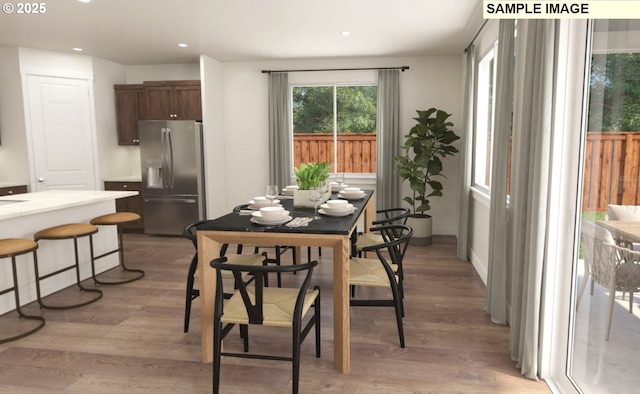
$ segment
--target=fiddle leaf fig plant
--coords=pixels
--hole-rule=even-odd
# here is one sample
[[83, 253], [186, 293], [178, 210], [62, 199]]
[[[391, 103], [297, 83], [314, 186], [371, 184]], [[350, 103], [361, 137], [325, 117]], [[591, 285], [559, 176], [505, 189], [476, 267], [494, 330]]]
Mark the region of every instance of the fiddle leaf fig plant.
[[417, 122], [406, 136], [405, 142], [403, 146], [404, 154], [395, 158], [398, 165], [399, 177], [408, 182], [412, 191], [412, 196], [408, 196], [402, 199], [412, 206], [413, 216], [427, 216], [426, 212], [430, 210], [430, 197], [443, 196], [443, 185], [436, 178], [440, 176], [445, 177], [442, 173], [443, 167], [441, 158], [453, 155], [459, 151], [451, 144], [460, 138], [451, 128], [454, 124], [446, 120], [452, 115], [442, 110], [431, 108], [425, 111], [417, 110], [418, 116], [414, 118]]
[[301, 163], [299, 167], [293, 169], [296, 177], [296, 182], [300, 190], [309, 190], [318, 186], [329, 178], [330, 171], [332, 166], [325, 162], [318, 163]]

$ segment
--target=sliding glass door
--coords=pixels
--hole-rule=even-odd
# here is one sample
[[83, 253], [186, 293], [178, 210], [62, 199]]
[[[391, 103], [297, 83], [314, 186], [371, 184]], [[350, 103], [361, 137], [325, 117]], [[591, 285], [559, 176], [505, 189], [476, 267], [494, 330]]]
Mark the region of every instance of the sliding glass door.
[[[627, 393], [640, 391], [640, 305], [640, 252], [633, 252], [640, 249], [640, 20], [596, 20], [593, 24], [583, 137], [581, 203], [576, 237], [579, 241], [573, 264], [574, 269], [572, 302], [566, 374], [583, 393]], [[637, 230], [629, 224], [637, 222]], [[620, 231], [622, 221], [623, 228], [632, 230]]]

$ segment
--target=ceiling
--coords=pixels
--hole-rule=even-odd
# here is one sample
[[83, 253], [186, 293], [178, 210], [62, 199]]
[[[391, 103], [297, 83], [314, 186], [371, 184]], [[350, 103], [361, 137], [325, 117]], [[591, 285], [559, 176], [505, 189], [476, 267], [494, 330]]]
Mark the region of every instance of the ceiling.
[[[75, 47], [83, 48], [83, 53], [126, 65], [187, 63], [196, 62], [201, 53], [223, 62], [268, 60], [438, 55], [461, 54], [482, 22], [479, 18], [480, 0], [111, 0], [94, 0], [87, 4], [74, 0], [54, 0], [45, 2], [46, 10], [43, 14], [0, 13], [0, 47], [25, 47], [70, 52]], [[188, 43], [188, 48], [178, 48], [177, 43]], [[351, 31], [351, 36], [340, 35], [344, 31]]]

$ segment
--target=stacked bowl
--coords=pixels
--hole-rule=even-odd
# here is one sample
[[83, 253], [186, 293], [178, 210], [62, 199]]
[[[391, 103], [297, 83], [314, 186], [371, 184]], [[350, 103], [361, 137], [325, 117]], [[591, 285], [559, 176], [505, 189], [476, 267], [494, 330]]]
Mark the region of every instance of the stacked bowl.
[[345, 199], [350, 200], [357, 200], [361, 199], [365, 197], [365, 192], [360, 189], [361, 188], [355, 187], [344, 187], [340, 192], [338, 196]]
[[249, 205], [248, 208], [252, 210], [259, 210], [264, 207], [281, 207], [280, 200], [274, 198], [273, 202], [272, 202], [264, 196], [258, 196], [249, 201]]
[[329, 216], [333, 216], [338, 217], [345, 216], [349, 215], [355, 211], [355, 207], [346, 200], [341, 200], [338, 199], [334, 200], [329, 200], [325, 203], [320, 206], [319, 213]]
[[253, 212], [251, 220], [254, 223], [262, 225], [277, 225], [285, 223], [293, 218], [289, 215], [289, 211], [285, 210], [282, 206], [269, 206], [265, 207], [261, 207], [259, 211]]

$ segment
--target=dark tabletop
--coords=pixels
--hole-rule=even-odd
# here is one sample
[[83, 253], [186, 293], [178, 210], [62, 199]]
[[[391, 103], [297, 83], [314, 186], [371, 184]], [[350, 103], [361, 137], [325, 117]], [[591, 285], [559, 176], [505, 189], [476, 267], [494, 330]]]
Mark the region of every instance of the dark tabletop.
[[[318, 220], [311, 221], [307, 226], [295, 227], [288, 227], [283, 224], [276, 226], [267, 226], [251, 223], [251, 215], [240, 215], [239, 213], [233, 212], [215, 219], [208, 220], [197, 226], [197, 230], [226, 231], [251, 232], [261, 232], [323, 234], [343, 234], [348, 235], [358, 219], [367, 203], [373, 194], [373, 190], [364, 190], [366, 195], [362, 199], [348, 201], [357, 209], [352, 214], [342, 217], [335, 217], [319, 214], [322, 218]], [[310, 217], [314, 215], [314, 208], [293, 208], [293, 199], [289, 198], [281, 198], [280, 202], [286, 210], [290, 211], [289, 215], [293, 218], [302, 217]], [[331, 199], [339, 199], [336, 193], [332, 193]]]

